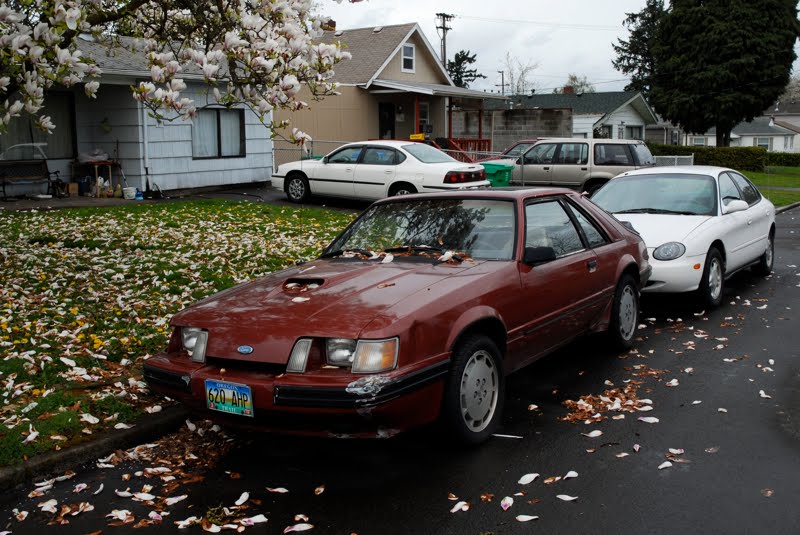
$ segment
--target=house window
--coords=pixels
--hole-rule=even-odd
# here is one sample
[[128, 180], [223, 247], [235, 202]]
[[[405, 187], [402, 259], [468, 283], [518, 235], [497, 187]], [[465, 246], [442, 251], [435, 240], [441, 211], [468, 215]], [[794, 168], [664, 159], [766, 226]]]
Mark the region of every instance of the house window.
[[632, 139], [639, 140], [643, 139], [642, 134], [642, 126], [625, 126], [625, 139]]
[[53, 134], [44, 133], [35, 126], [36, 119], [26, 114], [12, 119], [8, 127], [8, 131], [0, 135], [0, 154], [5, 160], [36, 159], [73, 159], [76, 154], [75, 117], [74, 99], [72, 93], [48, 93], [45, 98], [45, 105], [36, 115], [49, 116], [56, 127]]
[[788, 136], [784, 137], [784, 150], [787, 151], [791, 151], [793, 148], [793, 137], [791, 136]]
[[201, 109], [193, 122], [192, 135], [193, 159], [200, 159], [242, 157], [246, 156], [245, 149], [244, 110], [238, 109], [231, 110], [225, 109]]
[[419, 102], [419, 133], [433, 133], [429, 132], [428, 127], [432, 126], [430, 122], [430, 106], [429, 102]]
[[768, 137], [756, 137], [754, 140], [754, 146], [760, 147], [764, 148], [769, 151], [772, 147], [772, 138]]
[[612, 136], [613, 129], [611, 125], [603, 125], [598, 129], [599, 133], [598, 137], [606, 139], [610, 139]]
[[690, 144], [693, 146], [706, 146], [705, 137], [701, 136], [697, 136], [695, 137], [691, 137], [690, 140]]
[[409, 73], [415, 73], [415, 46], [412, 44], [404, 44], [402, 48], [402, 72]]

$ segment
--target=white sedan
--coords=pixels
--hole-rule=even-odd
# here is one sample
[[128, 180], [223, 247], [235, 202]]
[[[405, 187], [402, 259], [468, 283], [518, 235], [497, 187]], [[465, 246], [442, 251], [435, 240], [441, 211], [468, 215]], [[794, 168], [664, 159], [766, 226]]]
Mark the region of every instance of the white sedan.
[[374, 200], [389, 196], [460, 189], [486, 188], [490, 186], [484, 168], [478, 164], [466, 164], [458, 161], [441, 151], [426, 144], [408, 141], [365, 141], [344, 145], [319, 160], [309, 159], [280, 165], [272, 177], [272, 186], [285, 191], [289, 200], [298, 203], [307, 201], [312, 194], [331, 196], [360, 198]]
[[745, 176], [728, 168], [699, 166], [647, 168], [624, 173], [606, 184], [591, 199], [620, 220], [631, 224], [644, 239], [651, 257], [652, 274], [644, 292], [687, 292], [697, 290], [702, 303], [710, 308], [721, 303], [724, 280], [734, 273], [748, 267], [765, 276], [770, 273], [773, 265], [775, 225], [775, 208]]

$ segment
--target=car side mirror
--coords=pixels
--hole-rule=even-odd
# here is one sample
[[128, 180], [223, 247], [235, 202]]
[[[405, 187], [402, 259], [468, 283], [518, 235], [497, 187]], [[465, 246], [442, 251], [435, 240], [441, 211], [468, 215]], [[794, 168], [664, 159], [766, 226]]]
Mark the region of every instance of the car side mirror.
[[326, 156], [322, 158], [321, 159], [320, 161], [324, 164], [327, 164], [328, 162], [328, 156]]
[[526, 247], [524, 251], [523, 263], [527, 265], [533, 266], [549, 262], [554, 260], [557, 258], [554, 250], [552, 247]]
[[723, 209], [723, 214], [728, 214], [747, 210], [750, 207], [746, 201], [736, 199], [729, 202]]
[[523, 157], [521, 156], [517, 158], [515, 162], [516, 165], [520, 165], [523, 164]]

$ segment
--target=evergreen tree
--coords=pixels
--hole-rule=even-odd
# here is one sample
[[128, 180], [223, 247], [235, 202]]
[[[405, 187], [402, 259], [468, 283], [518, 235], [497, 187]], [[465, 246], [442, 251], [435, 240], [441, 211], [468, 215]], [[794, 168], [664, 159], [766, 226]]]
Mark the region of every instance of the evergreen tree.
[[478, 73], [476, 69], [467, 68], [476, 61], [476, 54], [470, 55], [469, 51], [462, 50], [456, 53], [453, 61], [447, 60], [447, 70], [456, 86], [464, 88], [468, 88], [470, 83], [481, 78], [487, 77]]
[[649, 96], [651, 81], [655, 68], [653, 53], [654, 40], [659, 21], [666, 13], [663, 0], [648, 0], [643, 10], [637, 13], [628, 13], [623, 23], [629, 30], [630, 36], [627, 41], [618, 38], [618, 43], [612, 45], [617, 57], [611, 62], [615, 68], [622, 73], [630, 76], [630, 82], [624, 90], [641, 92], [645, 97]]
[[652, 106], [661, 116], [691, 133], [702, 133], [716, 126], [717, 146], [729, 146], [731, 129], [741, 121], [750, 120], [759, 115], [781, 95], [789, 81], [792, 65], [796, 57], [794, 46], [799, 34], [796, 0], [672, 0], [671, 10], [658, 19], [652, 44], [651, 85], [648, 97]]

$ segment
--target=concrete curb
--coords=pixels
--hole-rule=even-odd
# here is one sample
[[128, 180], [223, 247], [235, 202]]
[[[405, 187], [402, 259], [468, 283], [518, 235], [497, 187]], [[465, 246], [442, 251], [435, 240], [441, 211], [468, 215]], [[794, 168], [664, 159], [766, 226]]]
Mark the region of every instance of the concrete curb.
[[106, 432], [92, 440], [60, 450], [40, 454], [17, 466], [0, 468], [0, 492], [4, 492], [12, 488], [37, 478], [75, 467], [80, 464], [102, 457], [118, 449], [122, 449], [145, 442], [174, 430], [189, 416], [189, 412], [183, 406], [175, 405], [166, 408], [162, 411], [153, 415], [146, 415], [137, 420], [132, 428], [124, 430]]
[[796, 208], [800, 206], [800, 202], [796, 202], [796, 203], [781, 207], [776, 209], [776, 214], [780, 214], [786, 211]]

